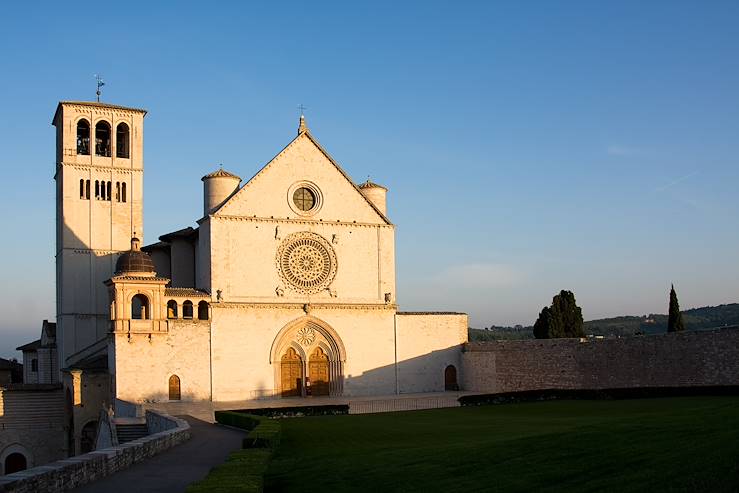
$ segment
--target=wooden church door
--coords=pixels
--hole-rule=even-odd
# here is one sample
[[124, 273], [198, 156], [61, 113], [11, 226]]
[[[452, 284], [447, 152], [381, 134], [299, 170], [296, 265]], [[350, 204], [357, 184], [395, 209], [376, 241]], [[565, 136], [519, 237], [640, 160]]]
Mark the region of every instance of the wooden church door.
[[311, 392], [313, 396], [324, 395], [329, 395], [329, 366], [328, 357], [320, 347], [315, 349], [310, 358], [309, 367], [309, 371], [311, 386]]
[[283, 356], [281, 360], [281, 389], [283, 397], [294, 396], [298, 396], [302, 395], [302, 360], [296, 352], [294, 348], [288, 348], [287, 352]]

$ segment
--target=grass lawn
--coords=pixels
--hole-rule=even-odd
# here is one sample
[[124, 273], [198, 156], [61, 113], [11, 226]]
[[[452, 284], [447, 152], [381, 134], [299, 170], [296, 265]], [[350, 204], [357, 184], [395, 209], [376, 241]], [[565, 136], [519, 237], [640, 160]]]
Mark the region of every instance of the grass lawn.
[[311, 417], [282, 420], [282, 441], [267, 471], [266, 491], [370, 491], [378, 493], [389, 491], [564, 491], [616, 491], [620, 492], [703, 491], [710, 492], [739, 491], [739, 397], [688, 397], [609, 401], [556, 401], [367, 415]]

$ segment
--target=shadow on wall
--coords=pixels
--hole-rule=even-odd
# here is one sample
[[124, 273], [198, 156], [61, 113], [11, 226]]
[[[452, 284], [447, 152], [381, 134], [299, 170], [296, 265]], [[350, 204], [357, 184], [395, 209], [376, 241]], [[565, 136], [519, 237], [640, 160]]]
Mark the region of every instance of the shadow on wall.
[[[462, 345], [456, 345], [423, 355], [365, 371], [360, 374], [347, 374], [340, 376], [343, 380], [343, 393], [332, 393], [329, 397], [388, 396], [397, 392], [403, 394], [462, 390]], [[293, 363], [276, 363], [278, 370], [275, 377], [283, 381], [268, 382], [262, 381], [255, 383], [256, 389], [244, 389], [240, 397], [220, 402], [231, 402], [278, 398], [283, 397], [291, 399], [312, 396], [328, 396], [328, 384], [316, 378], [316, 373], [312, 373], [310, 362], [299, 361], [297, 370], [292, 367]], [[180, 375], [173, 374], [161, 377], [161, 392], [148, 395], [140, 402], [158, 405], [177, 405], [178, 403], [209, 404], [210, 400], [192, 399], [193, 393], [189, 391], [187, 379]], [[285, 385], [281, 371], [290, 372], [292, 387], [281, 394], [278, 389], [281, 383]], [[135, 409], [121, 409], [120, 404], [125, 401], [116, 400], [116, 413], [133, 414]]]
[[455, 345], [420, 356], [384, 366], [365, 371], [358, 375], [344, 375], [344, 396], [356, 396], [376, 394], [378, 389], [383, 394], [391, 394], [396, 392], [396, 374], [397, 376], [397, 392], [402, 394], [407, 393], [439, 392], [447, 390], [460, 390], [462, 367], [461, 369], [462, 345]]

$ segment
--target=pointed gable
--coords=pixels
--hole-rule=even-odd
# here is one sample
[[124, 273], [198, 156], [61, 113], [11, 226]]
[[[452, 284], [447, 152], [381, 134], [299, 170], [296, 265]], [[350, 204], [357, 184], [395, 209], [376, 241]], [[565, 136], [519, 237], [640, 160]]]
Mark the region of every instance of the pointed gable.
[[[330, 156], [307, 130], [304, 130], [213, 214], [217, 216], [224, 216], [292, 218], [302, 217], [307, 219], [328, 222], [335, 221], [377, 224], [391, 224], [389, 220], [366, 198], [341, 167]], [[307, 184], [308, 188], [317, 191], [319, 206], [313, 214], [302, 214], [297, 210], [293, 201], [294, 188], [301, 187], [301, 183]]]

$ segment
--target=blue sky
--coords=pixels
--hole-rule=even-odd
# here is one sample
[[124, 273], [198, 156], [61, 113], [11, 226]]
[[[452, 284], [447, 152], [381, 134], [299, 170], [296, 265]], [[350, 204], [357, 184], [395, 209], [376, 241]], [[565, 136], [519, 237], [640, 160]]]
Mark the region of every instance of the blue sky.
[[683, 308], [739, 301], [739, 199], [739, 29], [739, 2], [536, 2], [338, 2], [334, 3], [158, 2], [7, 2], [0, 6], [0, 144], [4, 177], [0, 202], [6, 225], [0, 248], [4, 281], [0, 289], [0, 355], [12, 355], [12, 347], [37, 337], [42, 319], [54, 317], [54, 135], [50, 122], [58, 100], [93, 100], [95, 73], [105, 76], [104, 101], [149, 109], [145, 127], [145, 241], [152, 242], [162, 233], [193, 224], [202, 208], [201, 176], [220, 164], [243, 177], [250, 177], [295, 135], [298, 103], [304, 104], [311, 131], [357, 182], [370, 177], [389, 188], [389, 215], [396, 224], [398, 297], [402, 309], [467, 311], [473, 327], [531, 322], [559, 289], [573, 289], [587, 319], [624, 314], [666, 313], [669, 284], [674, 281]]

